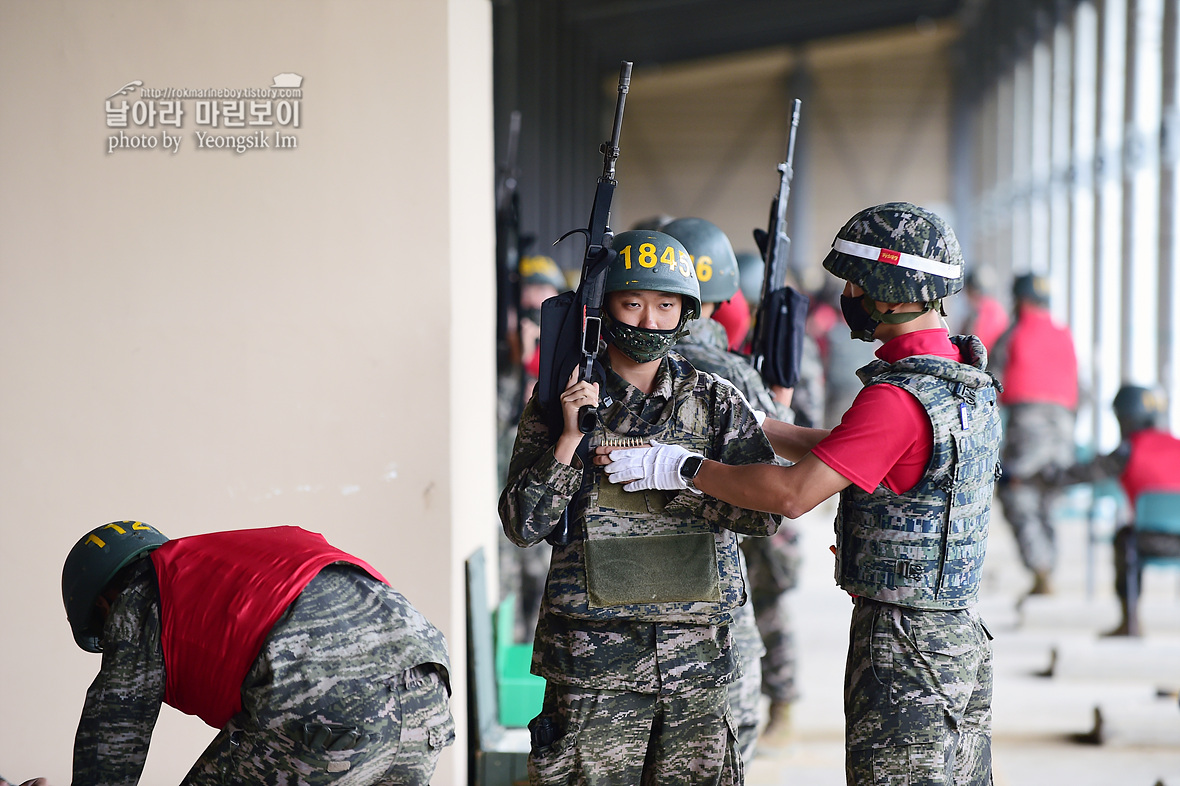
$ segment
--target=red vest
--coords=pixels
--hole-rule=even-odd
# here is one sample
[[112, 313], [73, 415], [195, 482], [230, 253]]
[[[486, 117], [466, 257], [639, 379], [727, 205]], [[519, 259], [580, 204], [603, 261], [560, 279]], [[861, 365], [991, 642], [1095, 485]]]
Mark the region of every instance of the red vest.
[[968, 332], [977, 336], [986, 348], [990, 351], [1009, 325], [1009, 315], [997, 300], [988, 296], [981, 296], [976, 303], [976, 317], [973, 325]]
[[1073, 342], [1068, 329], [1054, 324], [1047, 310], [1026, 305], [1007, 339], [1007, 362], [1003, 370], [1001, 403], [1007, 405], [1030, 403], [1055, 403], [1075, 411], [1078, 401], [1078, 379], [1077, 364]]
[[386, 584], [385, 579], [367, 563], [329, 545], [322, 535], [291, 526], [212, 533], [171, 540], [151, 553], [159, 588], [163, 651], [166, 673], [165, 702], [185, 713], [197, 716], [214, 728], [222, 728], [241, 708], [241, 685], [275, 622], [324, 566], [338, 562], [352, 563]]
[[1180, 440], [1163, 430], [1145, 429], [1132, 434], [1129, 440], [1131, 448], [1128, 463], [1119, 479], [1132, 508], [1141, 493], [1151, 491], [1180, 491]]

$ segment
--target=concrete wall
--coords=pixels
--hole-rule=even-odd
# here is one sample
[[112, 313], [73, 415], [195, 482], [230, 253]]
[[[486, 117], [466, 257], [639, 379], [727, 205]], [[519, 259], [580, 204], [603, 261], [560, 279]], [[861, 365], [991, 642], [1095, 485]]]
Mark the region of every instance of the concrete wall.
[[[174, 537], [219, 529], [295, 523], [372, 562], [445, 633], [451, 647], [459, 738], [441, 763], [435, 783], [461, 782], [466, 758], [463, 559], [477, 546], [495, 547], [493, 280], [490, 5], [483, 0], [349, 2], [66, 3], [19, 0], [0, 5], [0, 361], [5, 372], [0, 391], [0, 574], [4, 582], [0, 607], [0, 774], [18, 781], [40, 775], [67, 784], [73, 735], [86, 688], [100, 661], [73, 645], [62, 608], [59, 581], [63, 557], [83, 531], [114, 519], [141, 518]], [[264, 88], [286, 71], [303, 76], [299, 125], [266, 129], [272, 148], [237, 152], [196, 148], [196, 131], [232, 132], [197, 124], [196, 98], [185, 99], [182, 127], [126, 128], [157, 140], [157, 149], [109, 149], [105, 99], [134, 79], [144, 84], [118, 100], [139, 101], [143, 88]], [[143, 783], [176, 783], [214, 733], [200, 721], [163, 709]], [[295, 138], [295, 149], [274, 149], [274, 129]], [[161, 130], [180, 138], [179, 152], [161, 150]]]
[[928, 206], [954, 222], [949, 212], [950, 190], [951, 49], [956, 31], [952, 24], [907, 28], [813, 43], [804, 49], [770, 50], [634, 72], [628, 97], [618, 172], [614, 226], [617, 232], [650, 215], [700, 216], [720, 225], [738, 250], [755, 250], [751, 229], [766, 226], [770, 202], [778, 187], [777, 164], [785, 158], [791, 100], [803, 99], [791, 201], [797, 212], [789, 229], [799, 267], [813, 269], [813, 280], [823, 281], [822, 262], [838, 229], [858, 210], [884, 201], [905, 200]]

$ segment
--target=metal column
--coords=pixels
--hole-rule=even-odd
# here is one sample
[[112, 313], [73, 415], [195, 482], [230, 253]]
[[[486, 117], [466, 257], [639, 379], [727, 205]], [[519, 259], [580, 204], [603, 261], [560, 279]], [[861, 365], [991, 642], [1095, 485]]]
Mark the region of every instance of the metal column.
[[1180, 420], [1180, 408], [1175, 405], [1175, 398], [1180, 389], [1177, 376], [1178, 364], [1176, 333], [1180, 323], [1175, 312], [1179, 302], [1177, 267], [1180, 254], [1180, 150], [1180, 0], [1165, 0], [1162, 43], [1162, 118], [1160, 164], [1159, 261], [1158, 310], [1158, 380], [1167, 394], [1173, 431]]
[[1120, 373], [1125, 381], [1151, 382], [1156, 376], [1157, 346], [1157, 299], [1152, 292], [1158, 275], [1159, 179], [1159, 150], [1163, 0], [1129, 0], [1127, 7], [1127, 47], [1125, 113], [1123, 220], [1124, 229], [1123, 254], [1121, 356]]

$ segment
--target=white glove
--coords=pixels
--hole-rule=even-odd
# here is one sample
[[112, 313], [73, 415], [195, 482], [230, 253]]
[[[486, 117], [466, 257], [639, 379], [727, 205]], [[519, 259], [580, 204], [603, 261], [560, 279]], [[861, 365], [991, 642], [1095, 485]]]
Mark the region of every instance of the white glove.
[[629, 492], [649, 489], [680, 490], [688, 488], [687, 482], [680, 473], [681, 467], [690, 456], [701, 456], [680, 446], [661, 443], [653, 439], [650, 448], [634, 448], [615, 450], [609, 454], [612, 462], [604, 467], [611, 483], [626, 483], [624, 490]]

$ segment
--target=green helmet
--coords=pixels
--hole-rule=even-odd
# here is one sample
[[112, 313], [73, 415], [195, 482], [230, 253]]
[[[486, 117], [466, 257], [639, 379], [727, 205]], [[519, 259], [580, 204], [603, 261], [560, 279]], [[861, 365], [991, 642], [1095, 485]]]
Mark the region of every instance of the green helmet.
[[739, 272], [739, 286], [748, 303], [756, 306], [760, 301], [765, 273], [765, 264], [759, 253], [751, 251], [743, 251], [736, 254], [737, 265]]
[[663, 214], [656, 214], [637, 221], [629, 228], [632, 230], [643, 230], [648, 231], [652, 230], [659, 231], [663, 231], [667, 224], [674, 220], [673, 217]]
[[739, 275], [736, 257], [729, 239], [715, 224], [701, 218], [680, 218], [669, 223], [661, 230], [680, 241], [693, 259], [700, 288], [700, 299], [706, 303], [719, 303], [731, 299], [739, 289]]
[[608, 271], [605, 287], [605, 293], [632, 290], [649, 290], [683, 295], [682, 321], [699, 318], [701, 309], [700, 289], [692, 259], [680, 241], [665, 233], [652, 230], [630, 230], [614, 235], [611, 247], [618, 255]]
[[1013, 298], [1017, 301], [1028, 301], [1046, 307], [1050, 302], [1051, 286], [1048, 278], [1034, 273], [1028, 273], [1016, 277], [1013, 282]]
[[569, 289], [564, 276], [552, 257], [538, 255], [521, 256], [518, 267], [519, 281], [522, 286], [541, 284], [548, 284], [554, 286], [559, 293]]
[[168, 541], [164, 535], [142, 522], [118, 521], [101, 526], [89, 532], [75, 544], [65, 561], [62, 578], [62, 591], [66, 614], [76, 642], [82, 649], [91, 652], [101, 652], [102, 621], [96, 613], [96, 604], [102, 592], [121, 570]]
[[1118, 391], [1113, 401], [1113, 408], [1120, 425], [1124, 437], [1145, 429], [1158, 427], [1163, 423], [1166, 413], [1166, 400], [1160, 392], [1146, 387], [1134, 385], [1123, 385]]
[[933, 308], [944, 298], [962, 289], [964, 264], [961, 248], [953, 231], [943, 219], [930, 211], [907, 202], [896, 202], [878, 205], [861, 211], [851, 218], [834, 239], [832, 248], [822, 265], [834, 275], [859, 286], [874, 300], [889, 303], [927, 303]]

